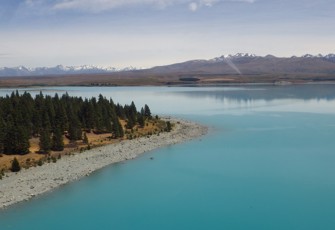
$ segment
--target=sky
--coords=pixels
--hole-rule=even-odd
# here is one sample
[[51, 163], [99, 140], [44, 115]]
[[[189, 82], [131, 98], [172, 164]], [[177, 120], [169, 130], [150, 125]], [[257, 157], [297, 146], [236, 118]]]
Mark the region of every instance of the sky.
[[0, 0], [0, 67], [13, 67], [22, 65], [28, 67], [55, 66], [60, 64], [65, 66], [90, 65], [109, 66], [121, 68], [130, 66], [143, 68], [180, 62], [196, 59], [209, 59], [223, 55], [239, 53], [252, 53], [258, 55], [265, 55], [270, 54], [281, 57], [299, 56], [305, 54], [322, 54], [335, 53], [335, 0], [330, 0]]

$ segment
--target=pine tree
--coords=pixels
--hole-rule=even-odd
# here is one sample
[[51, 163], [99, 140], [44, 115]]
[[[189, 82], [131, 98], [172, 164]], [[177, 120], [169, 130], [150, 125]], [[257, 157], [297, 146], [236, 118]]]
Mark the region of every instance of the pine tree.
[[52, 139], [51, 149], [54, 151], [63, 151], [64, 149], [63, 133], [62, 130], [59, 126], [56, 126], [56, 127], [53, 134]]
[[125, 110], [123, 107], [123, 105], [122, 107], [119, 103], [115, 106], [115, 110], [118, 117], [122, 119], [126, 119], [126, 115]]
[[32, 131], [33, 135], [38, 136], [38, 133], [39, 135], [41, 128], [42, 130], [42, 123], [41, 112], [35, 108], [33, 112], [32, 120], [33, 126], [33, 127]]
[[132, 102], [130, 106], [130, 115], [134, 123], [136, 123], [137, 119], [137, 110], [135, 105], [133, 101]]
[[144, 116], [148, 118], [151, 118], [151, 112], [149, 107], [146, 103], [145, 105], [144, 110]]
[[103, 124], [104, 128], [105, 131], [110, 133], [111, 131], [112, 133], [112, 129], [111, 118], [110, 111], [108, 111], [108, 107], [107, 106], [101, 111], [103, 111], [102, 116], [104, 123], [103, 121], [104, 125]]
[[44, 109], [45, 109], [48, 114], [49, 121], [50, 125], [51, 128], [55, 127], [55, 113], [56, 115], [54, 105], [52, 99], [52, 97], [48, 95], [48, 96], [45, 97]]
[[42, 129], [43, 114], [44, 112], [43, 108], [44, 106], [44, 96], [41, 91], [40, 94], [35, 96], [34, 103], [34, 109], [32, 114], [33, 130], [33, 135], [38, 136], [40, 132]]
[[32, 120], [34, 109], [34, 101], [30, 94], [26, 92], [24, 92], [20, 98], [19, 107], [20, 112], [23, 119], [22, 121], [22, 125], [26, 128], [29, 135], [29, 136], [33, 134], [33, 125]]
[[11, 115], [10, 114], [7, 118], [6, 125], [5, 133], [3, 143], [3, 152], [6, 154], [13, 154], [14, 150], [15, 140], [15, 136], [14, 123], [13, 119]]
[[96, 103], [94, 107], [95, 114], [94, 119], [94, 126], [97, 132], [99, 133], [103, 132], [104, 124], [103, 126], [104, 121], [103, 123], [102, 110], [101, 105]]
[[18, 146], [17, 144], [15, 153], [18, 154], [25, 155], [23, 154], [28, 154], [29, 152], [30, 145], [29, 141], [30, 137], [29, 132], [25, 127], [21, 126], [17, 127], [17, 134]]
[[115, 138], [119, 138], [124, 136], [124, 132], [121, 124], [117, 116], [115, 116], [113, 120], [113, 128], [112, 132], [113, 132]]
[[40, 136], [40, 140], [39, 145], [41, 154], [42, 153], [49, 153], [51, 149], [51, 142], [50, 135], [51, 135], [48, 129], [43, 129], [41, 132]]
[[55, 124], [54, 122], [55, 127], [54, 127], [55, 129], [58, 125], [58, 128], [60, 128], [62, 132], [66, 130], [68, 130], [69, 125], [68, 122], [68, 118], [66, 112], [65, 107], [61, 101], [57, 101], [56, 99], [55, 104], [56, 104], [55, 113]]
[[142, 127], [144, 127], [145, 123], [145, 120], [143, 115], [142, 114], [138, 114], [138, 124]]
[[167, 120], [166, 125], [165, 131], [170, 132], [172, 130], [172, 126], [169, 120], [168, 122]]
[[2, 151], [6, 154], [25, 154], [29, 153], [29, 146], [30, 148], [29, 140], [29, 136], [26, 129], [23, 127], [17, 124], [13, 119], [11, 115], [9, 115], [7, 119], [6, 131], [4, 139], [4, 151]]
[[74, 141], [77, 140], [81, 140], [82, 138], [82, 134], [81, 125], [79, 121], [78, 117], [77, 117], [73, 114], [70, 121], [69, 128], [69, 139]]
[[49, 114], [47, 110], [47, 108], [45, 108], [44, 112], [43, 110], [43, 114], [42, 118], [43, 116], [42, 125], [42, 130], [48, 130], [50, 133], [51, 128], [51, 124]]
[[4, 120], [3, 121], [2, 117], [0, 112], [0, 153], [3, 153], [4, 147], [4, 143], [6, 131]]
[[4, 146], [4, 142], [6, 131], [5, 123], [3, 117], [3, 113], [1, 107], [1, 99], [0, 102], [0, 154], [3, 153]]
[[135, 126], [135, 122], [132, 117], [129, 117], [127, 121], [126, 127], [129, 129], [131, 129]]
[[84, 132], [83, 143], [85, 144], [89, 144], [89, 142], [86, 132]]
[[84, 122], [84, 126], [83, 127], [89, 131], [94, 128], [94, 115], [95, 117], [94, 107], [91, 101], [91, 100], [86, 99], [84, 102], [81, 114], [82, 114], [82, 118]]
[[15, 157], [12, 162], [11, 169], [12, 172], [19, 172], [21, 169], [21, 167], [16, 157]]

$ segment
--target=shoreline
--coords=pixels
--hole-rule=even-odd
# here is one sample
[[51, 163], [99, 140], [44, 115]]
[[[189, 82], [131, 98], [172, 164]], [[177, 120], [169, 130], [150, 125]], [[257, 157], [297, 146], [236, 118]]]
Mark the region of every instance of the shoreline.
[[148, 137], [143, 137], [131, 140], [122, 141], [118, 143], [98, 147], [81, 153], [77, 153], [73, 156], [69, 156], [63, 157], [55, 163], [47, 163], [40, 166], [24, 169], [17, 173], [8, 173], [0, 182], [0, 210], [20, 202], [27, 201], [36, 196], [43, 194], [68, 183], [78, 180], [89, 175], [93, 172], [111, 164], [128, 160], [133, 159], [142, 154], [159, 148], [191, 140], [203, 136], [208, 132], [208, 128], [194, 122], [177, 118], [165, 117], [164, 120], [173, 122], [174, 126], [173, 131], [161, 133], [159, 136], [155, 135]]
[[233, 86], [231, 87], [238, 86], [279, 86], [302, 85], [335, 85], [335, 80], [313, 81], [307, 81], [309, 80], [298, 82], [290, 81], [286, 81], [282, 84], [280, 80], [276, 81], [270, 82], [265, 81], [253, 82], [237, 82], [215, 83], [205, 83], [193, 84], [189, 83], [187, 84], [183, 83], [169, 84], [171, 85], [163, 84], [131, 84], [109, 85], [89, 85], [85, 84], [79, 85], [75, 84], [63, 85], [51, 85], [53, 84], [47, 85], [47, 84], [39, 86], [40, 85], [4, 85], [0, 87], [0, 89], [23, 89], [36, 88], [65, 87], [226, 87]]

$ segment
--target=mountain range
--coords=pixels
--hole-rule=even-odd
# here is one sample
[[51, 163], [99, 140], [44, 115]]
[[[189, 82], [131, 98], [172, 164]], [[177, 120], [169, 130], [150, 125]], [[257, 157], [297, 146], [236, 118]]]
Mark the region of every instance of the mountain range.
[[154, 67], [147, 69], [138, 69], [131, 67], [123, 69], [118, 69], [110, 67], [104, 68], [93, 66], [65, 67], [60, 65], [52, 68], [43, 67], [31, 69], [23, 67], [9, 68], [0, 68], [0, 87], [35, 86], [52, 86], [79, 85], [85, 86], [90, 85], [108, 86], [157, 85], [184, 85], [188, 84], [205, 85], [257, 83], [278, 84], [297, 83], [320, 82], [335, 82], [335, 54], [321, 55], [311, 55], [307, 54], [299, 57], [295, 56], [289, 57], [276, 57], [272, 55], [260, 56], [249, 54], [239, 53], [235, 55], [225, 55], [207, 60], [194, 60], [168, 65]]
[[91, 65], [73, 66], [68, 66], [58, 65], [54, 67], [46, 67], [28, 68], [23, 66], [13, 67], [0, 67], [0, 76], [33, 76], [54, 75], [58, 75], [81, 74], [89, 74], [110, 73], [124, 71], [129, 71], [136, 70], [136, 68], [132, 67], [128, 67], [121, 69], [116, 68], [112, 67], [103, 67]]
[[300, 57], [293, 56], [288, 58], [282, 58], [271, 55], [264, 56], [259, 56], [252, 54], [237, 53], [239, 54], [218, 57], [208, 60], [194, 60], [176, 64], [151, 68], [150, 72], [162, 73], [163, 72], [187, 74], [202, 74], [209, 75], [207, 74], [232, 75], [244, 75], [277, 74], [335, 74], [335, 54], [319, 55], [314, 56], [309, 54], [304, 55]]
[[[287, 58], [276, 57], [272, 55], [262, 56], [258, 56], [253, 54], [243, 53], [239, 53], [234, 55], [225, 55], [208, 60], [193, 60], [175, 64], [163, 66], [159, 66], [144, 70], [150, 73], [175, 73], [198, 74], [229, 74], [236, 75], [273, 74], [290, 74], [294, 73], [323, 74], [335, 74], [335, 54], [321, 55], [313, 55], [307, 54], [300, 57], [294, 56]], [[119, 69], [112, 67], [102, 67], [90, 65], [76, 66], [67, 66], [60, 65], [53, 67], [45, 67], [29, 68], [22, 66], [10, 68], [8, 67], [4, 67], [0, 68], [0, 76], [32, 76], [55, 75], [90, 74], [94, 74], [111, 73], [129, 71], [142, 70], [132, 67], [130, 67]]]

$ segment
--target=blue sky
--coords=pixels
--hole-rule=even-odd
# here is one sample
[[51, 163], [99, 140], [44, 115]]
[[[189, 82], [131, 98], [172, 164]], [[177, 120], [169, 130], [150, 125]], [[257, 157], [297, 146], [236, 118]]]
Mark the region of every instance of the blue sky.
[[17, 66], [22, 65], [30, 67], [64, 65], [80, 65], [87, 64], [120, 67], [132, 66], [139, 67], [147, 67], [184, 61], [192, 59], [207, 59], [226, 54], [232, 54], [240, 52], [261, 55], [272, 54], [278, 56], [302, 55], [307, 53], [316, 54], [335, 53], [335, 0], [188, 0], [0, 0], [0, 66]]

